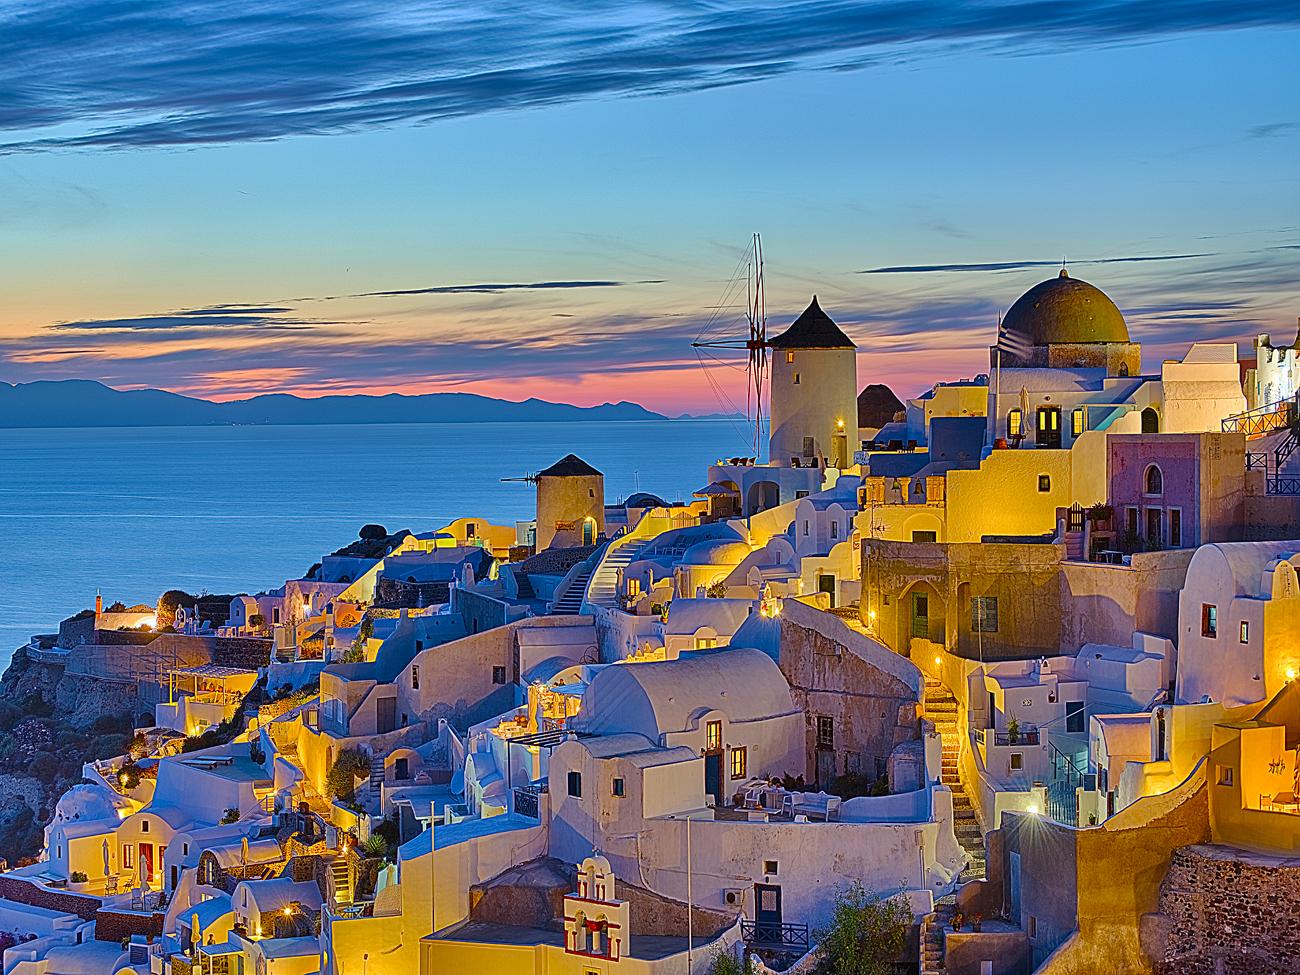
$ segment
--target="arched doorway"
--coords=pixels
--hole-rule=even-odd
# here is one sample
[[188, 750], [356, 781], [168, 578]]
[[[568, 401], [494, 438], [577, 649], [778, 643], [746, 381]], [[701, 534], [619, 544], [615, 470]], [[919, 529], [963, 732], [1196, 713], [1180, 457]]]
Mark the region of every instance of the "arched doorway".
[[779, 485], [775, 482], [769, 481], [759, 481], [752, 484], [748, 489], [746, 511], [746, 515], [753, 515], [778, 505], [780, 493]]
[[1154, 407], [1148, 407], [1142, 410], [1141, 417], [1141, 432], [1145, 434], [1148, 433], [1159, 433], [1159, 415]]
[[583, 546], [593, 546], [595, 538], [595, 520], [588, 516], [583, 522]]

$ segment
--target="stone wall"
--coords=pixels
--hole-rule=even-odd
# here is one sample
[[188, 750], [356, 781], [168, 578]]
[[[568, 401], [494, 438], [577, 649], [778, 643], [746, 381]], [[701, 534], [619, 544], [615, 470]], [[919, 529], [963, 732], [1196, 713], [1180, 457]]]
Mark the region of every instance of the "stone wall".
[[1144, 918], [1144, 932], [1159, 975], [1252, 975], [1262, 972], [1290, 975], [1300, 972], [1300, 860], [1271, 857], [1205, 843], [1175, 850], [1160, 891], [1159, 912]]
[[253, 638], [216, 638], [213, 649], [212, 660], [214, 665], [251, 670], [269, 666], [273, 641]]
[[0, 899], [11, 901], [78, 916], [83, 920], [95, 919], [102, 902], [99, 898], [50, 890], [29, 881], [8, 877], [0, 876]]
[[95, 937], [97, 941], [119, 942], [124, 938], [135, 935], [141, 935], [151, 940], [162, 935], [165, 914], [157, 912], [149, 914], [99, 910], [95, 916]]
[[448, 582], [411, 583], [396, 579], [381, 578], [376, 580], [375, 591], [375, 607], [388, 609], [426, 607], [449, 602], [450, 587]]
[[93, 643], [95, 631], [95, 618], [92, 614], [82, 617], [74, 617], [60, 622], [57, 644], [60, 648], [70, 649], [79, 645]]

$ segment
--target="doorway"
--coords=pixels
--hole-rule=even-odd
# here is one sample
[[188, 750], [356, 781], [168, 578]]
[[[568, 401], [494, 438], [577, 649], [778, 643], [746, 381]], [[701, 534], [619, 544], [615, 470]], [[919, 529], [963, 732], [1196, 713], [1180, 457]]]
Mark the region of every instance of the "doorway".
[[929, 638], [928, 594], [915, 591], [912, 595], [912, 636], [916, 638], [925, 639]]
[[1162, 509], [1150, 507], [1147, 511], [1147, 542], [1149, 550], [1156, 551], [1162, 549]]
[[817, 751], [817, 786], [819, 790], [825, 791], [832, 787], [837, 776], [837, 766], [835, 753], [832, 749], [820, 748]]
[[722, 769], [723, 763], [723, 754], [719, 752], [705, 753], [705, 790], [706, 794], [713, 796], [716, 805], [720, 807], [724, 805]]
[[1049, 449], [1059, 449], [1062, 445], [1062, 435], [1060, 423], [1060, 406], [1039, 406], [1037, 410], [1036, 443], [1038, 447]]
[[781, 887], [777, 885], [755, 884], [755, 940], [760, 943], [779, 944], [783, 943], [781, 899]]
[[848, 465], [848, 440], [847, 435], [841, 435], [837, 434], [832, 436], [832, 466], [841, 470], [845, 469]]
[[590, 546], [594, 544], [594, 523], [589, 517], [583, 521], [583, 546]]
[[822, 574], [818, 576], [818, 591], [829, 594], [829, 608], [836, 608], [835, 589], [835, 575]]
[[396, 727], [396, 697], [391, 698], [379, 698], [376, 702], [376, 734], [382, 734], [394, 731]]
[[153, 860], [154, 846], [150, 843], [140, 843], [138, 847], [139, 875], [142, 882], [151, 882], [154, 876], [153, 867]]

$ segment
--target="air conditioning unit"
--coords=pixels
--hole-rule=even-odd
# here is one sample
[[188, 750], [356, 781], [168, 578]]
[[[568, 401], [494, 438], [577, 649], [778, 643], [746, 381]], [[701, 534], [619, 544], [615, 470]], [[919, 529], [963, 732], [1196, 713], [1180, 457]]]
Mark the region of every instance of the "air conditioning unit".
[[737, 889], [724, 889], [724, 900], [728, 906], [743, 906], [745, 895], [745, 888]]

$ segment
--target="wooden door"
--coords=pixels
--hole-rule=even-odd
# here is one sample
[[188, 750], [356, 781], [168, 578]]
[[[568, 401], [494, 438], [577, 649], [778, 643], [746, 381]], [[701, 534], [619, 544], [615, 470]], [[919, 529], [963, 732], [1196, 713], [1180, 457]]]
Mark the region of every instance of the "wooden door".
[[781, 887], [777, 885], [755, 884], [755, 928], [756, 940], [761, 943], [779, 944], [783, 943], [782, 930]]
[[1062, 445], [1062, 433], [1060, 423], [1060, 407], [1056, 406], [1049, 407], [1039, 407], [1037, 411], [1036, 444], [1040, 447], [1052, 449], [1059, 449]]
[[724, 755], [720, 752], [705, 754], [705, 793], [713, 796], [718, 807], [724, 805], [722, 768]]
[[379, 698], [376, 702], [376, 728], [378, 735], [394, 731], [396, 727], [396, 698]]
[[917, 638], [928, 639], [929, 635], [928, 594], [915, 591], [912, 595], [912, 636]]

